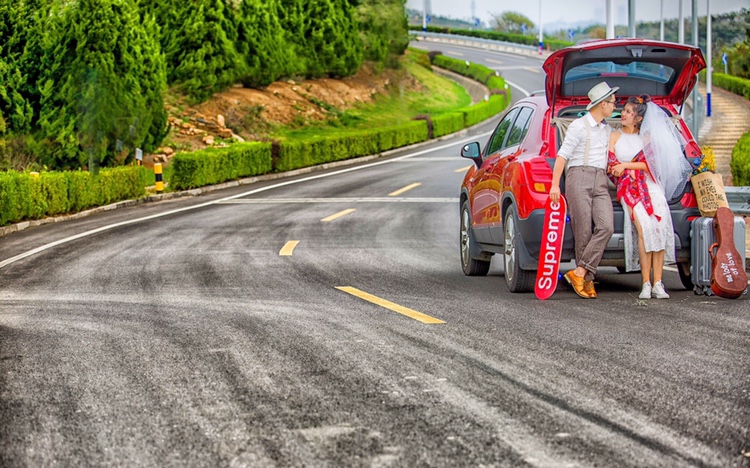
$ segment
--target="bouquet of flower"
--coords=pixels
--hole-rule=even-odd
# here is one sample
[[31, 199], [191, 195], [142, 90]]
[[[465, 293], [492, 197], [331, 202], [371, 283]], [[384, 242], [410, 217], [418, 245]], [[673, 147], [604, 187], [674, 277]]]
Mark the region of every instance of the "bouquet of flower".
[[714, 153], [712, 147], [708, 146], [701, 147], [702, 153], [700, 156], [690, 160], [693, 170], [692, 175], [696, 175], [703, 172], [710, 171], [715, 171], [715, 158]]

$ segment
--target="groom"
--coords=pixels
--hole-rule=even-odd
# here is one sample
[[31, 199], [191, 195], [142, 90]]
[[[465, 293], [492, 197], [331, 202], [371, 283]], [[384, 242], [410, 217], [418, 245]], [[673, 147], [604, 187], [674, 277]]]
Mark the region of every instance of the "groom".
[[616, 100], [614, 94], [620, 87], [611, 88], [606, 82], [600, 82], [589, 91], [588, 96], [591, 102], [587, 107], [588, 113], [572, 122], [569, 126], [555, 162], [550, 193], [551, 200], [557, 202], [561, 196], [560, 181], [562, 174], [566, 170], [566, 194], [575, 244], [576, 268], [566, 273], [564, 278], [581, 298], [597, 298], [593, 280], [607, 244], [613, 233], [613, 207], [608, 188], [607, 169], [609, 137], [612, 130], [605, 119], [611, 116], [615, 108]]

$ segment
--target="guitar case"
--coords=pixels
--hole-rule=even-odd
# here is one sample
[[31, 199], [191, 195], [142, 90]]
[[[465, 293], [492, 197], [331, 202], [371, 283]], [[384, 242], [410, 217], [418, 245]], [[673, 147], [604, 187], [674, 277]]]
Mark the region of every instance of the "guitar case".
[[713, 228], [716, 241], [709, 249], [712, 261], [710, 287], [713, 293], [721, 297], [734, 299], [740, 297], [748, 287], [748, 279], [743, 261], [743, 257], [737, 249], [734, 237], [734, 229], [735, 217], [731, 209], [724, 207], [719, 207], [714, 217]]

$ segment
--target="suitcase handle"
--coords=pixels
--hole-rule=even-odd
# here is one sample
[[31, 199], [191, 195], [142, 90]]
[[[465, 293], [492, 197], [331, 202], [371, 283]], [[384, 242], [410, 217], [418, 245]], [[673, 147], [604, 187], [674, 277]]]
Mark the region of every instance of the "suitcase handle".
[[712, 263], [715, 262], [716, 253], [717, 253], [719, 247], [719, 243], [713, 243], [708, 249], [710, 257], [711, 257]]

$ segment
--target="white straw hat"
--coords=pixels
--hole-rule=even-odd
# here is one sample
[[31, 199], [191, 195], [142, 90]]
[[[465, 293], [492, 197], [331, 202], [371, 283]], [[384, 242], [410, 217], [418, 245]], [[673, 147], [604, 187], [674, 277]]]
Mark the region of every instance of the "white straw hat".
[[605, 82], [601, 82], [596, 85], [589, 91], [588, 96], [591, 102], [586, 109], [589, 110], [619, 90], [617, 86], [612, 88]]

